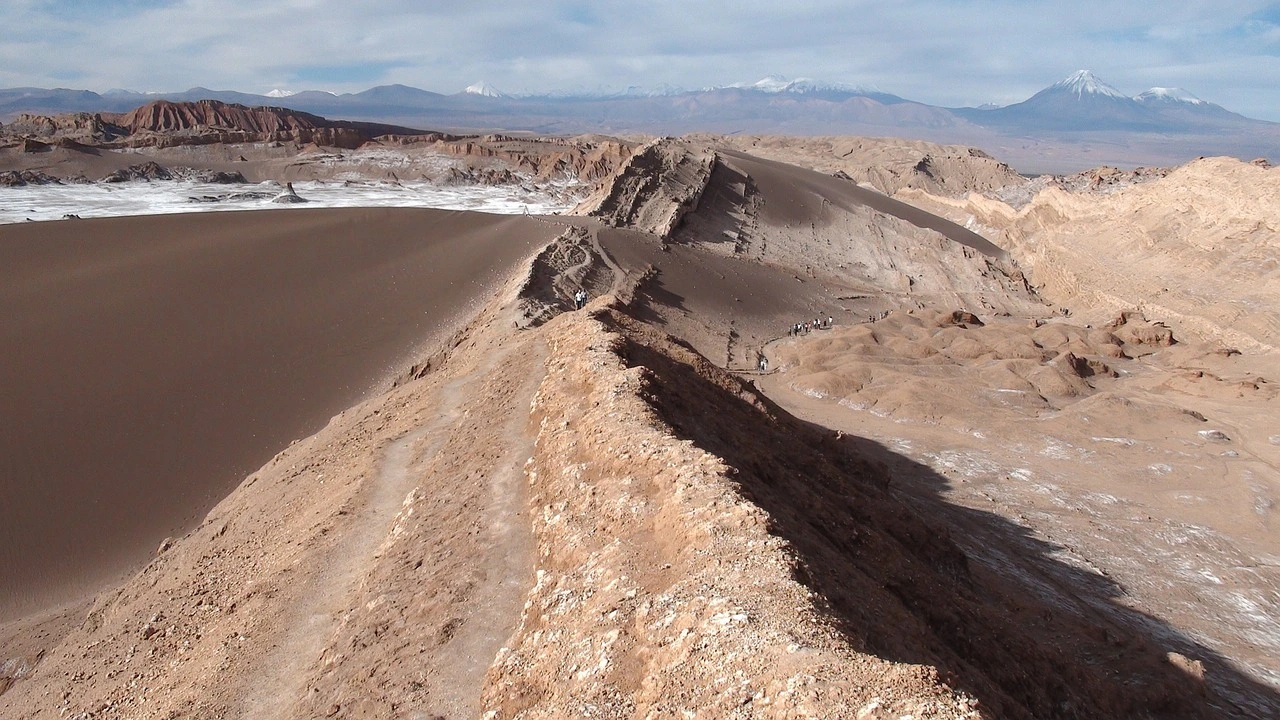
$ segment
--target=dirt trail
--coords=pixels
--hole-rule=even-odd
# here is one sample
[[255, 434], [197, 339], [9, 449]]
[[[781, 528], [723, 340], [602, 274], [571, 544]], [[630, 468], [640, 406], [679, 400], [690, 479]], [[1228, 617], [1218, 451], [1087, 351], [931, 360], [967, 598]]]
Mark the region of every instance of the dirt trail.
[[469, 379], [464, 377], [447, 384], [438, 395], [436, 421], [393, 442], [386, 448], [373, 483], [367, 491], [367, 503], [341, 541], [332, 551], [320, 574], [311, 580], [305, 593], [296, 604], [286, 633], [264, 661], [261, 682], [245, 704], [244, 717], [284, 717], [287, 709], [303, 695], [311, 664], [318, 660], [343, 610], [351, 604], [351, 597], [363, 580], [363, 572], [376, 557], [379, 545], [389, 532], [405, 497], [416, 486], [415, 479], [409, 472], [414, 445], [424, 441], [428, 444], [416, 454], [430, 456], [438, 451], [455, 423], [462, 395], [461, 386]]
[[[465, 616], [467, 620], [449, 642], [438, 666], [438, 696], [443, 699], [436, 711], [446, 711], [448, 717], [476, 717], [479, 713], [479, 701], [486, 671], [516, 626], [533, 570], [531, 528], [519, 518], [528, 504], [528, 489], [524, 477], [526, 461], [532, 456], [535, 437], [530, 431], [527, 404], [513, 407], [508, 404], [499, 435], [506, 443], [489, 479], [488, 506], [482, 514], [487, 519], [490, 542], [482, 565], [489, 570], [473, 596], [476, 604]], [[542, 379], [546, 349], [539, 340], [532, 348], [524, 345], [518, 364], [523, 371], [521, 383], [509, 399], [517, 402], [533, 395]], [[508, 348], [499, 353], [492, 354], [482, 375], [507, 362], [512, 349]]]
[[[468, 441], [466, 399], [483, 395], [497, 368], [515, 365], [520, 385], [511, 398], [528, 398], [540, 382], [545, 348], [522, 345], [489, 353], [482, 365], [442, 385], [430, 405], [434, 420], [387, 445], [372, 483], [362, 491], [366, 499], [339, 543], [327, 553], [323, 566], [294, 605], [286, 634], [267, 656], [253, 694], [244, 705], [244, 718], [301, 716], [317, 672], [339, 646], [352, 612], [372, 590], [374, 568], [413, 506], [416, 490], [432, 481], [432, 475], [449, 472], [436, 463], [453, 443]], [[495, 434], [505, 445], [487, 448], [492, 459], [483, 506], [470, 509], [487, 535], [482, 565], [487, 571], [450, 612], [466, 619], [436, 652], [436, 674], [425, 682], [433, 715], [446, 717], [475, 717], [485, 671], [517, 621], [532, 571], [531, 539], [526, 524], [516, 520], [527, 504], [522, 467], [532, 452], [533, 438], [527, 428], [527, 407], [505, 407], [505, 421]], [[516, 350], [521, 358], [513, 363], [508, 358]]]
[[599, 257], [612, 274], [613, 281], [608, 293], [615, 294], [620, 292], [626, 284], [629, 276], [617, 263], [615, 259], [602, 246], [599, 239], [599, 227], [594, 227], [590, 229], [588, 238]]

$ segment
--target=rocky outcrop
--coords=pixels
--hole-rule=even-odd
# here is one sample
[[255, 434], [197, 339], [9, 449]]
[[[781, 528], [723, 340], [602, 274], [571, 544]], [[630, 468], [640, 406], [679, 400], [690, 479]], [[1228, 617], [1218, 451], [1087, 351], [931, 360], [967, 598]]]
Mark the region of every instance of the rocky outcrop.
[[947, 312], [941, 313], [934, 322], [938, 327], [951, 326], [955, 326], [966, 327], [970, 326], [983, 327], [985, 323], [975, 315], [970, 312], [962, 310], [955, 310]]
[[254, 200], [265, 200], [277, 197], [273, 193], [261, 191], [246, 191], [242, 192], [224, 193], [213, 195], [192, 196], [188, 198], [188, 202], [195, 203], [215, 203]]
[[463, 169], [455, 168], [449, 168], [440, 182], [446, 185], [503, 185], [517, 183], [520, 178], [508, 168], [467, 168]]
[[291, 182], [286, 184], [285, 189], [279, 193], [276, 197], [272, 199], [272, 202], [278, 204], [299, 204], [309, 202], [297, 194]]
[[188, 178], [200, 182], [215, 184], [241, 184], [249, 182], [243, 174], [237, 171], [231, 172], [211, 170], [202, 170], [198, 171], [192, 171]]
[[1129, 187], [1162, 179], [1170, 174], [1172, 168], [1150, 167], [1138, 167], [1131, 170], [1124, 170], [1107, 165], [1069, 175], [1044, 175], [1025, 181], [1008, 185], [990, 192], [989, 195], [1018, 209], [1028, 206], [1038, 194], [1048, 188], [1053, 188], [1076, 194], [1090, 194], [1105, 195], [1114, 193]]
[[38, 185], [61, 184], [61, 180], [38, 171], [2, 171], [0, 175], [0, 187], [19, 187], [29, 185]]
[[127, 168], [115, 171], [103, 178], [102, 182], [111, 183], [126, 182], [140, 180], [150, 181], [155, 180], [171, 180], [175, 178], [173, 172], [153, 161], [131, 166]]
[[636, 144], [616, 139], [588, 136], [568, 138], [517, 138], [503, 135], [463, 136], [430, 133], [416, 136], [391, 135], [377, 138], [381, 143], [407, 146], [429, 145], [434, 149], [451, 156], [476, 160], [490, 160], [500, 162], [513, 172], [541, 180], [575, 179], [588, 182], [598, 181], [609, 176], [631, 155]]
[[1112, 190], [1162, 179], [1171, 172], [1171, 168], [1156, 168], [1140, 167], [1128, 171], [1108, 166], [1104, 166], [1057, 179], [1060, 185], [1070, 191], [1075, 192]]
[[589, 299], [609, 292], [621, 279], [620, 274], [588, 232], [581, 228], [571, 228], [541, 250], [531, 262], [518, 292], [516, 325], [523, 328], [540, 326], [565, 311], [573, 310], [575, 292], [585, 291]]
[[1280, 287], [1275, 280], [1276, 253], [1280, 245], [1280, 176], [1275, 170], [1229, 158], [1203, 158], [1170, 171], [1159, 169], [1124, 171], [1104, 168], [1074, 176], [1079, 182], [1057, 182], [1021, 199], [973, 193], [963, 199], [945, 198], [917, 191], [902, 191], [901, 198], [980, 233], [1011, 252], [1042, 296], [1090, 322], [1105, 323], [1122, 311], [1134, 309], [1169, 324], [1169, 330], [1180, 338], [1214, 339], [1242, 350], [1269, 350], [1280, 346], [1280, 324], [1274, 310], [1280, 300]]
[[1127, 344], [1166, 347], [1176, 343], [1172, 330], [1160, 322], [1149, 322], [1141, 312], [1135, 311], [1123, 311], [1116, 318], [1105, 326], [1120, 340]]
[[671, 233], [685, 216], [696, 209], [709, 180], [716, 161], [715, 154], [708, 149], [672, 139], [662, 139], [648, 144], [635, 151], [600, 189], [576, 208], [575, 213], [598, 217], [610, 225], [631, 227], [665, 237]]
[[81, 142], [98, 144], [110, 142], [128, 134], [126, 130], [104, 118], [103, 114], [91, 113], [71, 113], [52, 116], [24, 113], [17, 116], [16, 120], [2, 128], [3, 134], [14, 137], [45, 138], [52, 140], [59, 138], [72, 138]]

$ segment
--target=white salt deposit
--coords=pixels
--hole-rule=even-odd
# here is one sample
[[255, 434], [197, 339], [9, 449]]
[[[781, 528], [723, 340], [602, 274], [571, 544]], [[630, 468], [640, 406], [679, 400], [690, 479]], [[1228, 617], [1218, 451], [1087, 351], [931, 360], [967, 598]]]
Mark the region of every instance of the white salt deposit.
[[578, 183], [527, 185], [438, 185], [427, 182], [294, 182], [296, 192], [309, 202], [287, 205], [270, 202], [283, 188], [275, 182], [255, 184], [214, 184], [183, 180], [170, 181], [45, 185], [0, 188], [0, 224], [62, 219], [66, 214], [86, 218], [236, 210], [332, 207], [423, 207], [507, 214], [547, 214], [567, 211], [577, 203]]

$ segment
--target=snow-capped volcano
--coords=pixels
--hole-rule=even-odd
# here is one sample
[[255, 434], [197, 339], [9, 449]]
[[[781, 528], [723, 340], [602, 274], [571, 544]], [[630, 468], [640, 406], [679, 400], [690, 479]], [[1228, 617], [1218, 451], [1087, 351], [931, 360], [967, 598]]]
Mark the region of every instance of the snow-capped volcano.
[[998, 109], [984, 110], [968, 108], [956, 109], [958, 114], [974, 122], [992, 127], [1015, 128], [1018, 132], [1035, 131], [1084, 131], [1088, 130], [1158, 132], [1213, 132], [1224, 123], [1249, 122], [1243, 118], [1178, 88], [1155, 87], [1135, 97], [1128, 96], [1103, 81], [1088, 70], [1081, 70], [1037, 93], [1025, 101]]
[[1103, 81], [1089, 70], [1079, 70], [1063, 80], [1056, 83], [1047, 89], [1051, 91], [1056, 90], [1069, 92], [1081, 97], [1087, 94], [1098, 95], [1123, 99], [1129, 99], [1126, 95]]
[[1207, 102], [1180, 88], [1154, 87], [1133, 98], [1141, 102], [1185, 103], [1195, 105], [1203, 105]]
[[272, 90], [265, 94], [266, 97], [277, 98], [286, 98], [298, 94], [294, 91], [286, 90], [277, 88]]
[[468, 86], [464, 90], [465, 94], [475, 95], [492, 98], [503, 98], [507, 97], [506, 95], [490, 84], [484, 81], [481, 81]]

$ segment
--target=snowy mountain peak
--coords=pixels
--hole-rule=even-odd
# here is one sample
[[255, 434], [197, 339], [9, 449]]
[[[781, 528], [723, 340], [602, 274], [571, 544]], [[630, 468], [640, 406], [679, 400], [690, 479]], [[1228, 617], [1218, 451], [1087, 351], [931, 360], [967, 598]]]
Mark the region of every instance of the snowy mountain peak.
[[612, 95], [626, 97], [658, 97], [678, 95], [687, 92], [683, 87], [667, 84], [663, 84], [655, 87], [648, 87], [632, 85], [619, 92], [610, 93]]
[[1130, 99], [1114, 87], [1110, 86], [1088, 70], [1080, 70], [1065, 79], [1055, 84], [1049, 89], [1064, 90], [1080, 97], [1089, 94], [1125, 99]]
[[1171, 102], [1186, 103], [1194, 105], [1203, 105], [1207, 102], [1180, 88], [1153, 87], [1137, 96], [1133, 99], [1143, 102]]
[[788, 80], [785, 76], [776, 75], [770, 75], [748, 86], [752, 89], [773, 93], [790, 91], [797, 84], [810, 84], [814, 82], [805, 78], [800, 78], [795, 81]]
[[284, 98], [292, 96], [297, 92], [278, 88], [266, 93], [266, 97], [277, 98]]
[[469, 94], [492, 98], [504, 98], [506, 95], [493, 86], [483, 80], [468, 86], [464, 89], [464, 93]]
[[[797, 94], [827, 92], [858, 94], [876, 93], [877, 90], [841, 83], [826, 83], [810, 78], [803, 77], [792, 80], [780, 75], [771, 75], [753, 83], [745, 83], [741, 82], [719, 87], [750, 90], [773, 94], [782, 93], [792, 93]], [[713, 87], [706, 90], [713, 90], [719, 88]]]

